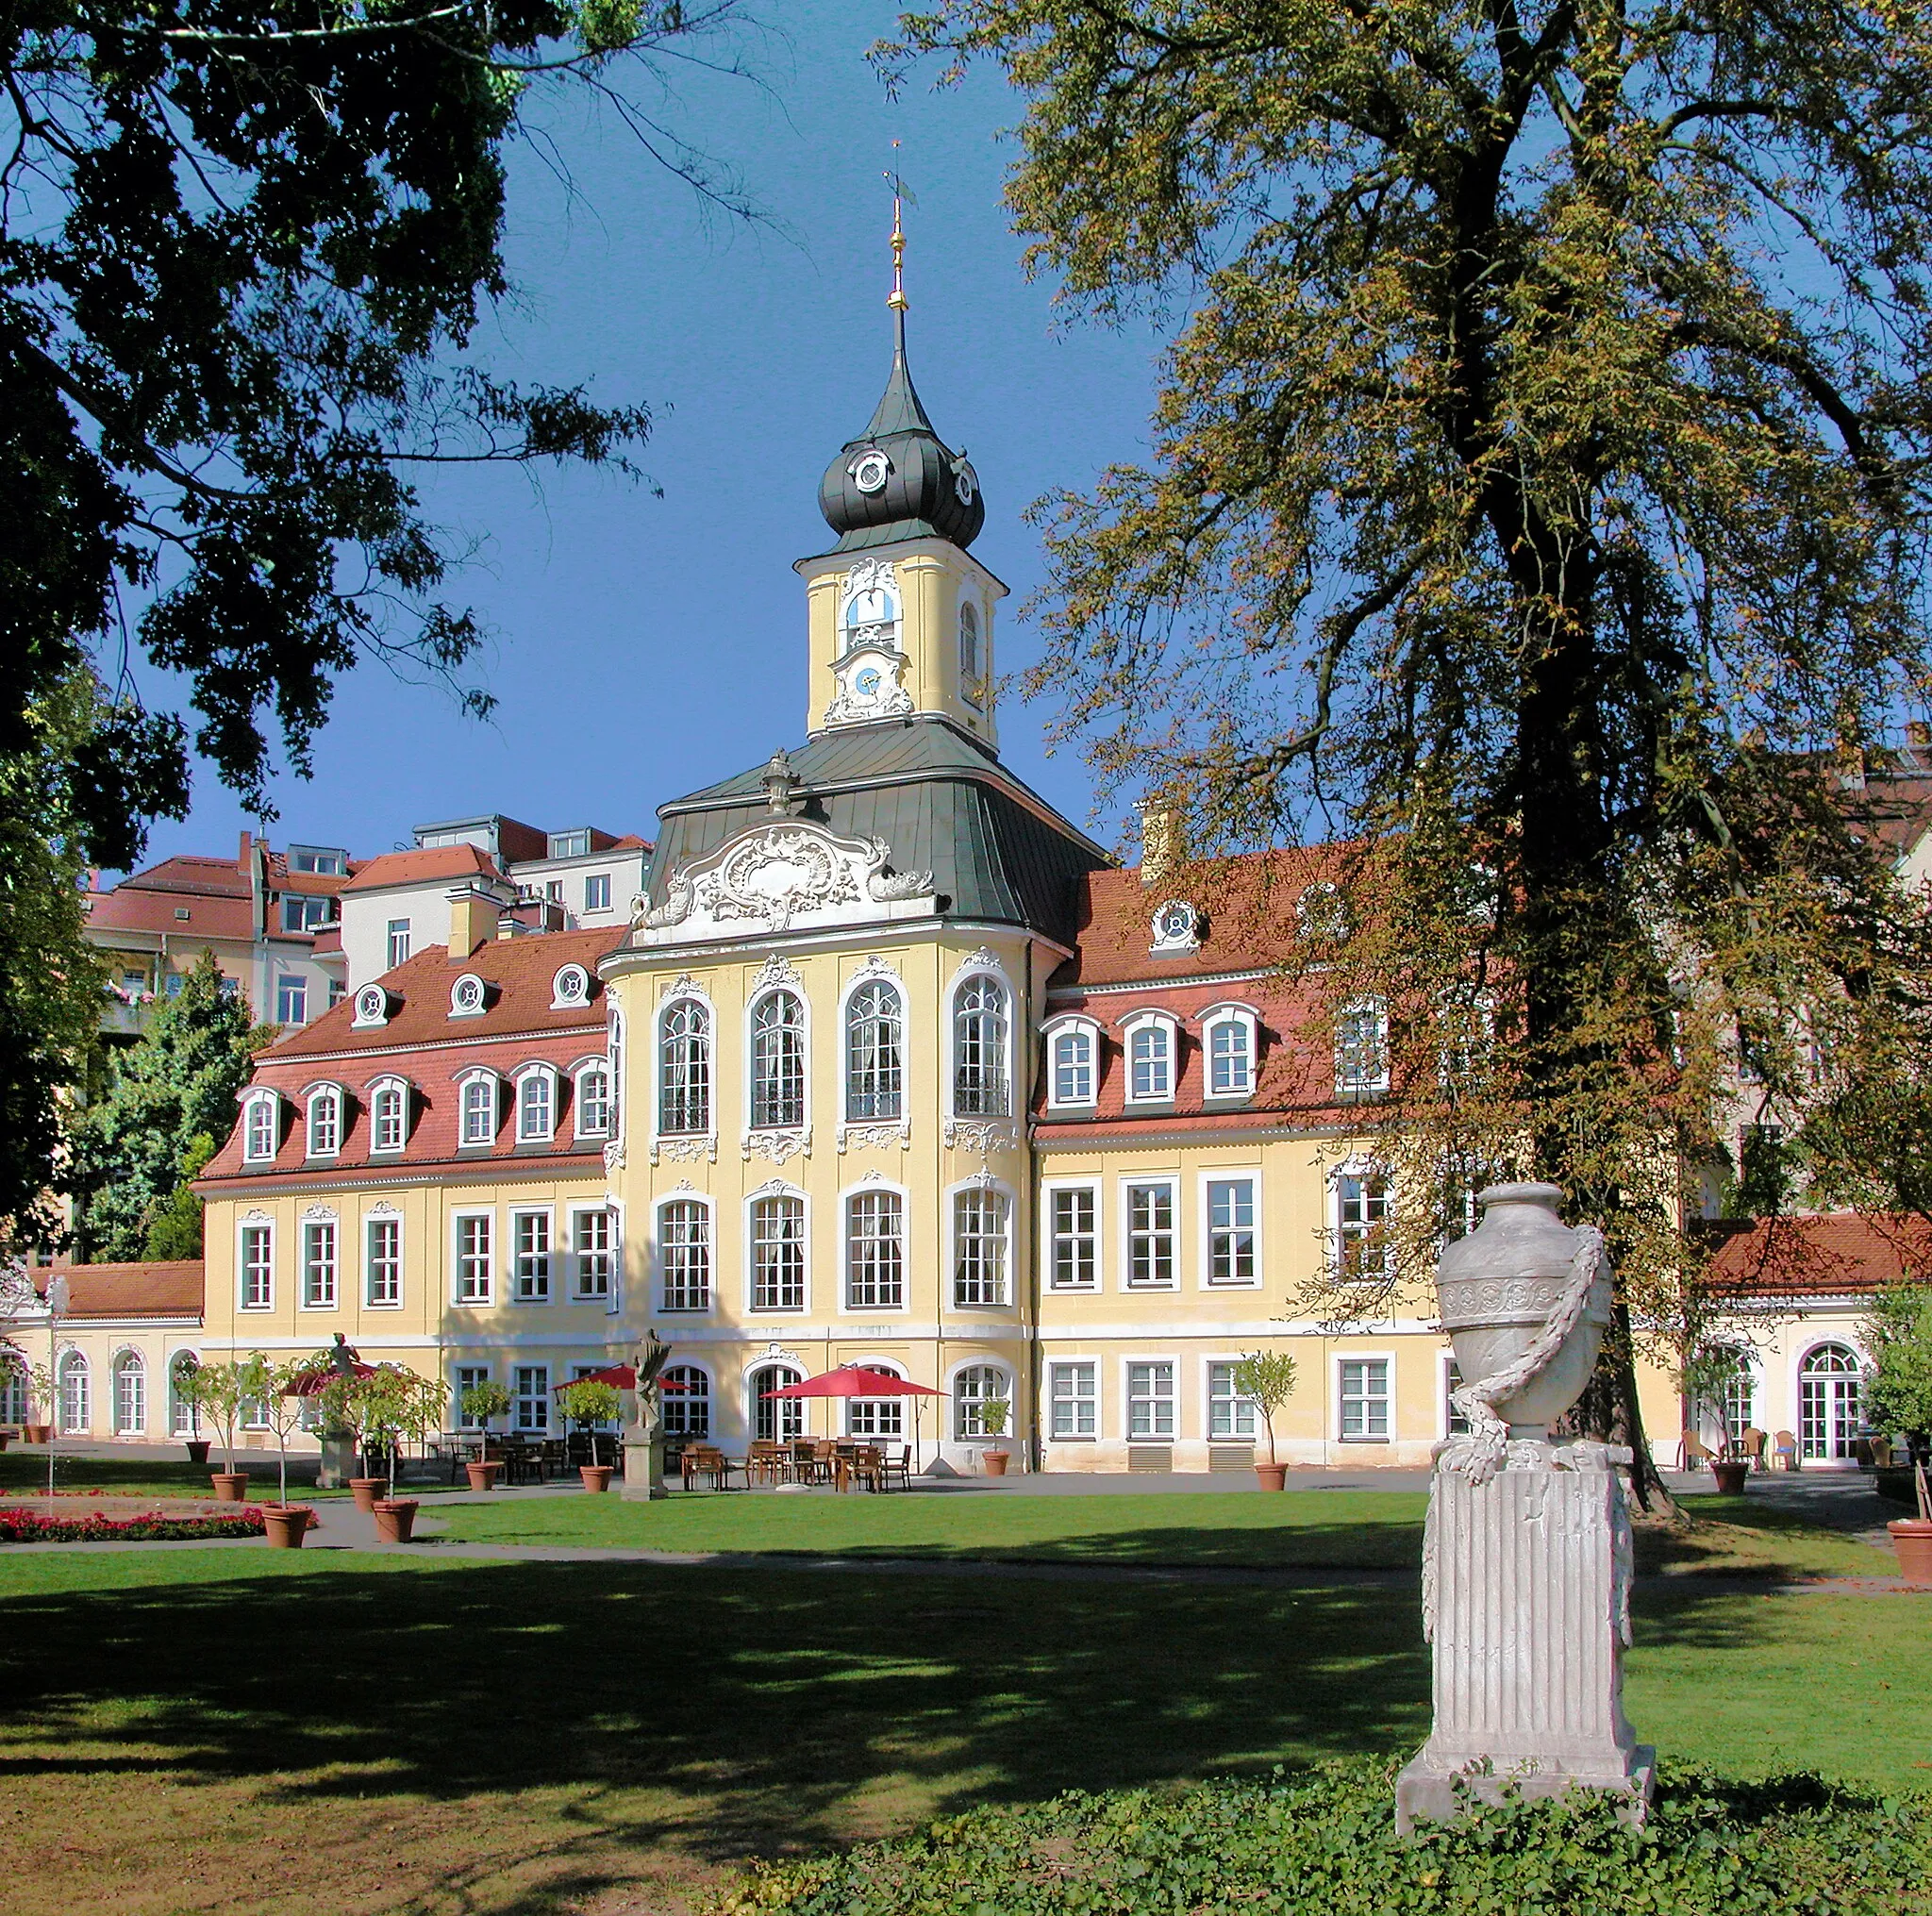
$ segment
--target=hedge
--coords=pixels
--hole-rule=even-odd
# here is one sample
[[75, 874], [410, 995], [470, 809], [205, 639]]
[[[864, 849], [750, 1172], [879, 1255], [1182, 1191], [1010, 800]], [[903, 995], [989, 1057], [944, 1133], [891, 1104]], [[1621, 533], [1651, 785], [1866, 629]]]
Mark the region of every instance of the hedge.
[[1599, 1795], [1478, 1809], [1464, 1821], [1398, 1839], [1392, 1822], [1393, 1762], [1332, 1763], [1270, 1783], [1222, 1782], [1166, 1792], [1072, 1793], [1035, 1808], [980, 1809], [935, 1824], [921, 1836], [800, 1863], [763, 1866], [711, 1903], [715, 1916], [1922, 1916], [1932, 1911], [1932, 1798], [1870, 1798], [1803, 1774], [1749, 1783], [1668, 1767], [1644, 1828], [1631, 1831]]
[[173, 1541], [264, 1535], [265, 1526], [260, 1506], [245, 1505], [233, 1510], [175, 1516], [155, 1510], [117, 1519], [96, 1510], [74, 1517], [50, 1515], [19, 1508], [0, 1508], [0, 1542], [108, 1541]]

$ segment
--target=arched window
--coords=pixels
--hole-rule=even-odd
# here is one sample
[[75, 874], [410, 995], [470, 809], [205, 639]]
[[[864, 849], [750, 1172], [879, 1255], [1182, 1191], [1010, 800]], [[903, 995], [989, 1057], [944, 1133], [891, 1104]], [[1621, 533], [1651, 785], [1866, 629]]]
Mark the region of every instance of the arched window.
[[1861, 1369], [1856, 1354], [1844, 1344], [1824, 1343], [1807, 1354], [1800, 1366], [1800, 1446], [1803, 1458], [1834, 1461], [1852, 1458], [1861, 1418]]
[[708, 1133], [710, 1126], [710, 1018], [706, 1007], [693, 999], [678, 999], [665, 1008], [660, 1028], [659, 1132], [666, 1134]]
[[782, 990], [770, 992], [757, 1003], [753, 1015], [751, 1124], [753, 1128], [802, 1126], [805, 1116], [805, 1052], [803, 1006], [794, 993]]
[[1133, 1023], [1127, 1032], [1127, 1098], [1130, 1103], [1168, 1103], [1174, 1097], [1175, 1063], [1175, 1026], [1170, 1018], [1151, 1014]]
[[960, 669], [964, 689], [969, 698], [974, 697], [981, 674], [978, 615], [976, 608], [970, 600], [961, 604], [959, 611], [959, 642]]
[[199, 1363], [192, 1353], [181, 1352], [172, 1360], [169, 1369], [171, 1431], [174, 1436], [190, 1440], [199, 1435], [199, 1408], [189, 1395], [189, 1385]]
[[609, 1066], [600, 1058], [584, 1065], [576, 1073], [575, 1096], [575, 1132], [580, 1139], [608, 1136], [610, 1126], [611, 1108]]
[[252, 1095], [247, 1102], [244, 1113], [243, 1157], [248, 1162], [271, 1161], [276, 1155], [278, 1147], [278, 1119], [279, 1100], [273, 1091]]
[[1049, 1105], [1054, 1108], [1083, 1107], [1093, 1103], [1095, 1095], [1095, 1034], [1092, 1026], [1083, 1021], [1054, 1028], [1049, 1038]]
[[751, 1415], [748, 1420], [755, 1439], [765, 1442], [799, 1437], [804, 1433], [804, 1405], [801, 1399], [774, 1399], [770, 1392], [804, 1381], [801, 1373], [789, 1365], [768, 1364], [755, 1369], [748, 1379]]
[[550, 1069], [540, 1067], [525, 1072], [518, 1082], [518, 1140], [523, 1142], [548, 1141], [554, 1134], [555, 1080]]
[[1006, 991], [996, 979], [981, 975], [967, 979], [958, 989], [955, 1000], [954, 1108], [957, 1115], [1005, 1117], [1010, 1112], [1007, 1061], [1008, 1013]]
[[1206, 1094], [1211, 1098], [1248, 1097], [1255, 1087], [1256, 1021], [1253, 1014], [1239, 1008], [1211, 1014], [1204, 1026], [1204, 1049], [1206, 1053]]
[[[960, 1370], [954, 1381], [954, 1432], [956, 1441], [966, 1441], [1011, 1433], [1011, 1393], [1009, 1378], [1003, 1368], [993, 1365], [973, 1365]], [[1005, 1406], [1008, 1413], [998, 1433], [988, 1428], [983, 1413], [986, 1406], [994, 1402]]]
[[122, 1353], [115, 1360], [113, 1370], [113, 1426], [116, 1435], [141, 1435], [145, 1430], [145, 1378], [144, 1362], [140, 1353], [132, 1350]]
[[330, 1085], [318, 1088], [309, 1094], [307, 1111], [307, 1155], [312, 1157], [336, 1155], [340, 1151], [342, 1126], [341, 1092], [338, 1087]]
[[664, 1205], [659, 1211], [658, 1244], [662, 1290], [662, 1308], [667, 1311], [708, 1311], [711, 1304], [711, 1239], [709, 1208], [699, 1200], [678, 1200]]
[[954, 1193], [955, 1306], [1004, 1306], [1008, 1301], [1008, 1241], [1011, 1202], [1002, 1191], [974, 1186]]
[[[855, 1397], [846, 1401], [846, 1435], [863, 1441], [900, 1440], [906, 1436], [906, 1397], [899, 1395], [874, 1398]], [[858, 1368], [903, 1380], [903, 1372], [895, 1365], [884, 1362], [862, 1364]]]
[[1366, 1102], [1381, 1097], [1390, 1090], [1387, 1013], [1379, 1001], [1371, 1000], [1346, 1008], [1337, 1015], [1335, 1040], [1336, 1092], [1340, 1103]]
[[758, 1199], [751, 1207], [753, 1278], [753, 1310], [797, 1310], [806, 1308], [805, 1204], [801, 1197], [786, 1194]]
[[492, 1075], [479, 1074], [465, 1080], [461, 1096], [460, 1144], [468, 1146], [486, 1145], [494, 1141], [497, 1125], [497, 1081]]
[[709, 1375], [697, 1366], [675, 1366], [664, 1371], [662, 1404], [663, 1428], [667, 1436], [706, 1439], [711, 1434], [711, 1394]]
[[406, 1086], [395, 1082], [378, 1084], [371, 1092], [370, 1112], [371, 1148], [376, 1152], [395, 1152], [404, 1149], [408, 1133], [408, 1093]]
[[16, 1425], [32, 1422], [28, 1372], [25, 1359], [11, 1347], [0, 1346], [0, 1423]]
[[846, 1119], [852, 1123], [896, 1121], [902, 1117], [904, 1101], [904, 1010], [900, 991], [888, 981], [874, 979], [855, 990], [847, 1005]]
[[846, 1302], [849, 1308], [901, 1308], [905, 1302], [905, 1255], [904, 1199], [897, 1191], [874, 1188], [855, 1192], [846, 1200]]
[[58, 1375], [58, 1418], [62, 1432], [68, 1434], [86, 1434], [91, 1425], [90, 1372], [86, 1358], [78, 1350], [69, 1350], [60, 1358]]

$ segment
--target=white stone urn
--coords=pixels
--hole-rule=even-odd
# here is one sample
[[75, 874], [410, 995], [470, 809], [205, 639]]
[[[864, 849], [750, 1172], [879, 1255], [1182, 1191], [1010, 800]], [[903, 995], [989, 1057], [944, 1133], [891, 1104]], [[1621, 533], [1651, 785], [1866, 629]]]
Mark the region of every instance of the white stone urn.
[[1440, 1317], [1453, 1345], [1461, 1382], [1457, 1398], [1474, 1426], [1495, 1418], [1507, 1425], [1510, 1440], [1537, 1439], [1579, 1398], [1591, 1375], [1610, 1314], [1608, 1272], [1596, 1232], [1567, 1227], [1556, 1214], [1562, 1192], [1553, 1184], [1525, 1182], [1492, 1185], [1477, 1194], [1484, 1215], [1479, 1228], [1443, 1251], [1437, 1276]]

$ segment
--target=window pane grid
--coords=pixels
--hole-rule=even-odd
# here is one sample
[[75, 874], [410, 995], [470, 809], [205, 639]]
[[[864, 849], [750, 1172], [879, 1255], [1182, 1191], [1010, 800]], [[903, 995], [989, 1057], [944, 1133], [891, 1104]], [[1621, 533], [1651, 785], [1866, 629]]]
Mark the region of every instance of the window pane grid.
[[270, 1226], [245, 1226], [242, 1233], [242, 1308], [252, 1309], [266, 1309], [273, 1307], [273, 1238]]
[[1130, 1095], [1136, 1101], [1158, 1101], [1172, 1097], [1173, 1033], [1164, 1024], [1149, 1024], [1139, 1026], [1129, 1035]]
[[1387, 1179], [1374, 1174], [1348, 1174], [1337, 1179], [1338, 1258], [1340, 1274], [1345, 1278], [1374, 1279], [1386, 1275], [1389, 1254], [1387, 1228], [1390, 1219], [1390, 1191]]
[[1253, 1440], [1258, 1429], [1256, 1407], [1253, 1402], [1239, 1395], [1234, 1383], [1236, 1365], [1232, 1362], [1213, 1362], [1208, 1368], [1208, 1436], [1210, 1440]]
[[666, 1134], [705, 1133], [708, 1131], [710, 1074], [709, 1016], [703, 1006], [685, 999], [673, 1005], [664, 1014], [660, 1044], [659, 1131]]
[[1097, 1288], [1097, 1193], [1092, 1188], [1055, 1190], [1050, 1196], [1050, 1287], [1056, 1290], [1091, 1291]]
[[517, 1302], [549, 1302], [551, 1291], [552, 1222], [549, 1212], [518, 1212], [513, 1218], [515, 1267], [514, 1295]]
[[486, 1214], [459, 1218], [458, 1222], [458, 1252], [457, 1298], [459, 1303], [489, 1303], [491, 1297], [492, 1276], [492, 1219]]
[[694, 1366], [675, 1366], [664, 1372], [665, 1390], [662, 1398], [663, 1427], [667, 1435], [706, 1439], [710, 1433], [710, 1380], [706, 1372]]
[[1128, 1284], [1130, 1288], [1171, 1288], [1174, 1281], [1174, 1195], [1172, 1184], [1129, 1184], [1126, 1194], [1128, 1217]]
[[491, 1080], [477, 1078], [466, 1083], [463, 1092], [461, 1142], [465, 1144], [487, 1144], [493, 1141], [495, 1126], [495, 1085]]
[[341, 1110], [339, 1095], [332, 1091], [317, 1093], [309, 1104], [308, 1151], [310, 1156], [334, 1155], [339, 1151], [341, 1132]]
[[1052, 1102], [1058, 1105], [1079, 1105], [1091, 1103], [1093, 1097], [1092, 1043], [1091, 1033], [1080, 1027], [1057, 1033], [1053, 1041], [1052, 1065]]
[[805, 1303], [805, 1204], [801, 1198], [783, 1196], [758, 1201], [753, 1208], [753, 1309], [782, 1310], [803, 1309]]
[[523, 1079], [520, 1090], [519, 1111], [519, 1135], [523, 1141], [539, 1141], [549, 1139], [553, 1131], [551, 1080], [545, 1072], [533, 1072]]
[[847, 1201], [847, 1306], [852, 1308], [898, 1308], [904, 1306], [904, 1208], [902, 1196], [895, 1192], [879, 1191], [857, 1193]]
[[316, 1221], [304, 1225], [303, 1259], [303, 1302], [306, 1308], [331, 1308], [337, 1305], [337, 1227], [333, 1222]]
[[399, 1219], [373, 1219], [368, 1223], [367, 1301], [370, 1306], [392, 1306], [401, 1303], [401, 1224]]
[[663, 1308], [675, 1311], [703, 1311], [710, 1309], [710, 1239], [708, 1208], [696, 1202], [681, 1201], [665, 1206], [659, 1214], [659, 1241], [663, 1288]]
[[789, 991], [776, 991], [760, 1001], [754, 1015], [753, 1077], [751, 1124], [753, 1128], [793, 1127], [804, 1124], [805, 1091], [805, 1064], [802, 1007], [796, 997]]
[[1390, 1405], [1389, 1364], [1388, 1359], [1346, 1359], [1341, 1363], [1341, 1434], [1343, 1439], [1386, 1440], [1390, 1434]]
[[1130, 1363], [1127, 1367], [1128, 1435], [1131, 1440], [1171, 1441], [1174, 1434], [1174, 1366], [1171, 1359]]
[[955, 1110], [964, 1116], [1008, 1116], [1009, 1108], [1006, 1063], [1007, 1024], [1005, 991], [994, 979], [976, 978], [962, 986], [956, 1001]]
[[550, 1417], [549, 1371], [547, 1366], [515, 1366], [512, 1372], [513, 1425], [518, 1431], [539, 1433], [548, 1432]]
[[1247, 1093], [1253, 1087], [1253, 1067], [1249, 1026], [1241, 1020], [1226, 1019], [1215, 1024], [1209, 1030], [1209, 1091], [1215, 1095], [1232, 1095]]
[[981, 1439], [1006, 1434], [988, 1430], [982, 1416], [984, 1407], [992, 1401], [1008, 1404], [1009, 1413], [1005, 1421], [1007, 1432], [1011, 1429], [1010, 1394], [1007, 1373], [993, 1365], [972, 1365], [958, 1373], [954, 1388], [956, 1441]]
[[1211, 1180], [1207, 1184], [1209, 1235], [1208, 1281], [1212, 1284], [1252, 1284], [1257, 1274], [1255, 1244], [1255, 1188], [1251, 1179]]
[[610, 1083], [608, 1072], [603, 1065], [586, 1068], [578, 1076], [575, 1108], [577, 1135], [584, 1137], [606, 1135], [610, 1127]]
[[903, 1046], [904, 1024], [900, 993], [889, 984], [874, 981], [856, 991], [848, 1006], [847, 1056], [847, 1117], [849, 1122], [898, 1121], [903, 1113], [904, 1075]]
[[1007, 1239], [1010, 1203], [1003, 1191], [974, 1190], [957, 1192], [954, 1204], [956, 1274], [955, 1303], [959, 1306], [1003, 1306], [1007, 1301]]
[[398, 1088], [389, 1087], [378, 1091], [375, 1096], [373, 1117], [373, 1147], [379, 1151], [401, 1150], [405, 1141], [405, 1094]]
[[614, 1278], [615, 1252], [615, 1214], [609, 1208], [602, 1208], [574, 1212], [572, 1227], [575, 1275], [575, 1295], [580, 1299], [608, 1299], [611, 1294]]
[[1097, 1390], [1096, 1366], [1091, 1362], [1060, 1362], [1049, 1366], [1050, 1432], [1055, 1439], [1093, 1438], [1097, 1433]]

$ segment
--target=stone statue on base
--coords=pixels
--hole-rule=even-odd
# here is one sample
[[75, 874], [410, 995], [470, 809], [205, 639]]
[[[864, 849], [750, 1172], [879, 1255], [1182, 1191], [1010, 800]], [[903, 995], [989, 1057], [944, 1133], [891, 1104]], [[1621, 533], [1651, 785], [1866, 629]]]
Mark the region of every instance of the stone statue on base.
[[1397, 1779], [1397, 1828], [1456, 1818], [1472, 1800], [1495, 1801], [1509, 1788], [1529, 1798], [1582, 1786], [1626, 1795], [1632, 1821], [1641, 1821], [1652, 1791], [1655, 1751], [1638, 1744], [1622, 1708], [1622, 1658], [1628, 1641], [1632, 1534], [1615, 1465], [1632, 1461], [1628, 1449], [1591, 1442], [1551, 1443], [1547, 1426], [1574, 1404], [1591, 1376], [1610, 1314], [1610, 1275], [1597, 1231], [1565, 1227], [1556, 1215], [1557, 1187], [1524, 1182], [1481, 1191], [1482, 1226], [1443, 1252], [1438, 1276], [1440, 1310], [1463, 1381], [1451, 1398], [1470, 1428], [1438, 1446], [1424, 1541], [1423, 1619], [1433, 1652], [1432, 1735]]
[[659, 1339], [654, 1327], [648, 1327], [632, 1355], [634, 1407], [633, 1423], [623, 1436], [624, 1474], [622, 1495], [627, 1498], [662, 1499], [667, 1493], [663, 1478], [662, 1374], [672, 1356], [672, 1347]]

